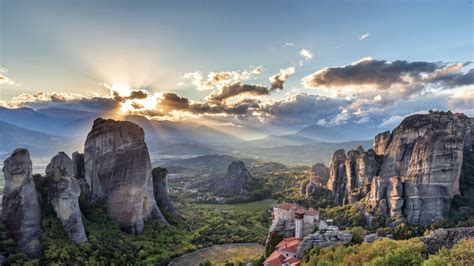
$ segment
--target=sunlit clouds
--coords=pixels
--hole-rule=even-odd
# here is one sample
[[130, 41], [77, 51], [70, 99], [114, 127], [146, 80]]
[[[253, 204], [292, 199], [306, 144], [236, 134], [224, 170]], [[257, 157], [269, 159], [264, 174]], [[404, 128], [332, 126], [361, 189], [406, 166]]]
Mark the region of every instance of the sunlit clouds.
[[205, 75], [200, 71], [185, 73], [182, 77], [183, 81], [189, 82], [194, 85], [197, 90], [204, 91], [208, 90], [219, 89], [223, 87], [234, 83], [248, 80], [257, 76], [261, 74], [264, 70], [262, 66], [256, 66], [258, 67], [248, 69], [241, 71], [233, 71], [211, 72]]
[[8, 71], [8, 70], [4, 68], [0, 68], [0, 85], [17, 85], [21, 84], [20, 82], [10, 78], [6, 76]]
[[[295, 66], [284, 67], [273, 73], [267, 73], [262, 66], [250, 67], [242, 71], [216, 71], [205, 74], [199, 71], [184, 74], [182, 80], [193, 86], [194, 90], [204, 94], [203, 98], [193, 98], [174, 91], [158, 88], [134, 86], [127, 82], [99, 82], [109, 93], [86, 95], [71, 93], [40, 92], [20, 95], [0, 104], [9, 108], [28, 107], [39, 109], [51, 107], [85, 111], [122, 117], [130, 115], [140, 115], [149, 119], [179, 121], [197, 120], [230, 127], [243, 128], [257, 124], [285, 127], [292, 126], [301, 127], [308, 124], [331, 126], [349, 123], [361, 125], [374, 125], [386, 128], [395, 123], [408, 114], [436, 108], [470, 112], [474, 113], [474, 70], [469, 68], [470, 62], [453, 63], [398, 60], [394, 61], [378, 60], [367, 57], [345, 65], [315, 69], [313, 73], [298, 73]], [[299, 74], [303, 88], [287, 87], [286, 83]], [[270, 97], [281, 90], [286, 97], [280, 98]]]
[[310, 51], [305, 49], [301, 49], [299, 53], [304, 59], [304, 60], [308, 61], [306, 60], [311, 60], [313, 57], [313, 53]]

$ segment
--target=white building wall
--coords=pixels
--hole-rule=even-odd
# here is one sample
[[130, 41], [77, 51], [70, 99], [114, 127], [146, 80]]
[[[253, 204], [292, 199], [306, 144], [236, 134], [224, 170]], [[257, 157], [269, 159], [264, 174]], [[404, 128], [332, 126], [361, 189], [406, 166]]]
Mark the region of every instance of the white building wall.
[[303, 219], [295, 219], [295, 237], [299, 239], [302, 239], [303, 237]]

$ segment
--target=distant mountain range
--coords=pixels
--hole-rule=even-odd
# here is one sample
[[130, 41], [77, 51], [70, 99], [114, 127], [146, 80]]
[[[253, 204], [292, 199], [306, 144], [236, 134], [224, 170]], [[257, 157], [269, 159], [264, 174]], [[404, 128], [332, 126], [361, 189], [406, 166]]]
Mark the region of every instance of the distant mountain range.
[[33, 156], [49, 156], [55, 153], [59, 150], [73, 150], [73, 142], [66, 138], [48, 135], [40, 132], [30, 130], [1, 121], [0, 122], [0, 158], [11, 153], [13, 150], [21, 147], [29, 149]]
[[292, 134], [282, 135], [272, 135], [259, 139], [245, 142], [247, 143], [244, 144], [265, 148], [288, 146], [322, 143], [335, 143], [348, 142], [356, 140], [367, 140], [372, 138], [378, 133], [385, 131], [386, 129], [364, 125], [339, 125], [331, 127], [327, 127], [318, 125], [310, 125]]
[[[354, 136], [361, 136], [357, 139], [369, 139], [382, 130], [377, 128], [346, 126], [327, 127], [316, 125], [311, 125], [292, 134], [282, 135], [271, 135], [264, 138], [250, 141], [245, 141], [223, 131], [219, 129], [196, 123], [184, 122], [150, 120], [141, 116], [127, 116], [122, 119], [136, 123], [144, 129], [147, 143], [153, 156], [175, 156], [186, 155], [193, 156], [217, 153], [235, 155], [240, 157], [269, 160], [274, 160], [281, 163], [292, 164], [312, 164], [316, 162], [325, 162], [331, 157], [329, 153], [338, 148], [353, 148], [360, 144], [366, 147], [371, 146], [371, 141], [352, 141]], [[71, 152], [77, 150], [82, 150], [84, 141], [91, 128], [93, 120], [103, 115], [97, 113], [56, 108], [52, 108], [36, 110], [29, 108], [12, 109], [0, 107], [0, 135], [3, 139], [0, 149], [1, 153], [10, 153], [14, 148], [25, 147], [31, 150], [32, 156], [51, 155], [59, 151]]]

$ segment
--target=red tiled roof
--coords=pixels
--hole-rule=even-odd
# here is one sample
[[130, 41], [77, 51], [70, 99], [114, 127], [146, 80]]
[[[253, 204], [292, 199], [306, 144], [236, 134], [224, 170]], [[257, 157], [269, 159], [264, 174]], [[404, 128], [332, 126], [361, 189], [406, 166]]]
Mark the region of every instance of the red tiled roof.
[[289, 237], [291, 238], [286, 238], [281, 241], [276, 247], [278, 250], [287, 252], [296, 253], [297, 248], [301, 241], [301, 240], [295, 237]]
[[283, 263], [285, 259], [285, 257], [278, 251], [274, 251], [264, 262], [264, 264], [268, 264], [270, 266], [281, 266]]

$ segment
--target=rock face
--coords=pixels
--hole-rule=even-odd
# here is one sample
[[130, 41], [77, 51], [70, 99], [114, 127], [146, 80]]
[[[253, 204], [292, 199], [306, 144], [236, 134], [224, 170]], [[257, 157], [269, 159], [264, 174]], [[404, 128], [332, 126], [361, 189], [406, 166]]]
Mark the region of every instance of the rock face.
[[74, 163], [65, 153], [61, 152], [54, 156], [46, 169], [46, 176], [48, 183], [48, 197], [57, 216], [61, 221], [64, 229], [67, 233], [69, 237], [73, 242], [78, 243], [86, 242], [87, 238], [82, 221], [78, 199], [81, 193], [81, 191], [79, 183], [74, 176]]
[[352, 239], [352, 235], [350, 232], [342, 231], [328, 231], [323, 233], [318, 232], [308, 235], [302, 239], [301, 243], [298, 245], [296, 253], [298, 258], [302, 258], [306, 251], [314, 247], [322, 247], [320, 248], [326, 247], [349, 243]]
[[434, 254], [438, 252], [442, 247], [450, 248], [457, 242], [461, 240], [474, 237], [474, 227], [462, 227], [461, 228], [439, 229], [435, 230], [430, 235], [424, 236], [420, 238], [425, 244], [426, 250], [429, 253]]
[[330, 173], [327, 185], [328, 189], [332, 191], [334, 203], [341, 204], [353, 203], [361, 198], [368, 192], [368, 188], [372, 180], [377, 174], [380, 168], [381, 161], [380, 156], [378, 156], [372, 148], [365, 152], [360, 148], [351, 150], [346, 154], [344, 149], [336, 150], [333, 155], [330, 166]]
[[252, 179], [250, 172], [246, 169], [245, 164], [241, 161], [234, 161], [228, 166], [228, 170], [226, 175], [221, 181], [218, 188], [218, 192], [226, 196], [244, 196], [246, 193], [245, 185], [249, 183]]
[[79, 184], [81, 189], [81, 196], [88, 198], [90, 197], [90, 190], [89, 186], [86, 181], [85, 176], [85, 168], [84, 155], [80, 153], [76, 152], [75, 151], [72, 155], [73, 167], [73, 175]]
[[318, 164], [313, 165], [310, 172], [310, 178], [308, 183], [306, 184], [302, 184], [305, 185], [301, 188], [301, 192], [304, 193], [307, 198], [314, 194], [319, 188], [324, 187], [327, 183], [329, 176], [329, 168], [325, 166], [325, 165], [321, 163], [316, 163]]
[[91, 196], [93, 200], [99, 200], [104, 202], [109, 216], [120, 225], [123, 230], [136, 234], [143, 232], [144, 220], [151, 216], [162, 223], [167, 223], [157, 205], [154, 197], [149, 153], [145, 142], [143, 129], [131, 122], [108, 120], [99, 118], [94, 121], [93, 127], [86, 140], [84, 149], [85, 179], [91, 190]]
[[326, 185], [329, 175], [329, 168], [327, 167], [322, 163], [317, 163], [311, 167], [311, 174], [312, 182], [319, 185]]
[[172, 202], [169, 196], [169, 191], [168, 184], [166, 176], [168, 172], [166, 168], [157, 167], [152, 170], [153, 182], [154, 196], [159, 207], [161, 211], [167, 214], [174, 220], [179, 220], [179, 215], [176, 210], [173, 206]]
[[3, 169], [5, 180], [5, 184], [2, 208], [2, 219], [8, 230], [10, 235], [14, 239], [21, 250], [30, 257], [37, 257], [41, 255], [42, 249], [40, 238], [42, 234], [41, 221], [41, 211], [38, 199], [38, 195], [32, 175], [32, 164], [28, 150], [24, 149], [17, 149], [5, 160]]
[[410, 223], [425, 225], [443, 217], [448, 213], [452, 197], [459, 193], [459, 180], [463, 156], [463, 150], [471, 148], [472, 142], [466, 143], [471, 137], [471, 128], [470, 121], [464, 114], [453, 114], [449, 112], [431, 112], [427, 114], [418, 114], [407, 117], [402, 122], [391, 134], [385, 132], [376, 136], [373, 149], [366, 152], [352, 150], [346, 154], [340, 150], [335, 152], [331, 163], [328, 187], [333, 193], [334, 202], [342, 204], [352, 202], [356, 199], [355, 195], [366, 195], [366, 202], [371, 210], [393, 218], [404, 215]]

